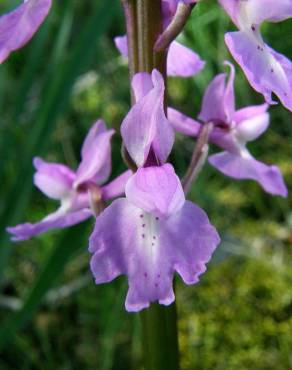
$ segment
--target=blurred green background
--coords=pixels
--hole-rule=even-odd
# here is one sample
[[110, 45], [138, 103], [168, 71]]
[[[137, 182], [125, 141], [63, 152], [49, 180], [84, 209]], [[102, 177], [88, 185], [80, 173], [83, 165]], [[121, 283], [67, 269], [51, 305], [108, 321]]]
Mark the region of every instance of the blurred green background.
[[[117, 130], [130, 105], [127, 65], [114, 48], [112, 38], [125, 32], [119, 0], [55, 1], [49, 17], [38, 33], [26, 47], [15, 53], [0, 68], [0, 305], [0, 369], [84, 369], [117, 370], [142, 369], [142, 361], [139, 316], [124, 312], [124, 300], [127, 288], [124, 277], [104, 286], [95, 286], [88, 270], [87, 240], [93, 225], [91, 221], [67, 230], [51, 232], [23, 243], [13, 244], [5, 232], [5, 226], [25, 221], [36, 221], [57, 207], [32, 185], [32, 156], [39, 155], [50, 161], [63, 162], [76, 169], [80, 147], [90, 125], [100, 117]], [[200, 283], [188, 288], [178, 280], [177, 288], [182, 370], [287, 370], [292, 368], [292, 279], [291, 260], [292, 227], [291, 194], [287, 200], [265, 194], [256, 183], [249, 181], [237, 182], [225, 177], [207, 165], [191, 191], [190, 198], [204, 208], [222, 236], [222, 242]], [[192, 79], [169, 79], [170, 102], [173, 106], [194, 117], [198, 113], [203, 92], [210, 79], [218, 72], [223, 70], [222, 61], [231, 58], [223, 43], [224, 32], [234, 29], [229, 19], [214, 1], [205, 0], [195, 10], [180, 41], [196, 50], [207, 63], [203, 72]], [[292, 116], [280, 106], [271, 107], [271, 125], [269, 131], [257, 142], [248, 147], [259, 160], [280, 165], [289, 189], [292, 183]], [[278, 24], [263, 25], [263, 33], [269, 44], [292, 59], [292, 19]], [[179, 174], [183, 174], [188, 164], [194, 143], [192, 139], [178, 136], [171, 158]], [[236, 90], [238, 107], [263, 102], [262, 98], [250, 88], [241, 71], [237, 67]], [[113, 177], [124, 169], [119, 152], [121, 141], [118, 133], [113, 140]], [[1, 14], [19, 4], [16, 0], [2, 0], [0, 6]]]

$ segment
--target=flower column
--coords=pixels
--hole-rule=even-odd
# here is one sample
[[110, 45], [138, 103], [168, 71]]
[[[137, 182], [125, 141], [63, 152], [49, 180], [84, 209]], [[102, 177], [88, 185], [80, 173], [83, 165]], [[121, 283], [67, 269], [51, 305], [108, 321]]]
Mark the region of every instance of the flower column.
[[[150, 72], [154, 69], [159, 70], [166, 81], [166, 53], [162, 52], [154, 53], [154, 45], [158, 37], [162, 31], [162, 12], [160, 0], [122, 0], [126, 19], [130, 75], [131, 79], [136, 72]], [[175, 303], [167, 307], [159, 305], [155, 303], [141, 313], [145, 368], [147, 370], [179, 370], [178, 342], [176, 312]]]

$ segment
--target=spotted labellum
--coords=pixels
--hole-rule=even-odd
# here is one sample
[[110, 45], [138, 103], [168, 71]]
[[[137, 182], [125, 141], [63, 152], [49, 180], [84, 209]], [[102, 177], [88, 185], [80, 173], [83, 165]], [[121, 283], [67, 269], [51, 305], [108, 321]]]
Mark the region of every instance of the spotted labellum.
[[172, 284], [173, 276], [176, 271], [187, 285], [197, 283], [200, 276], [206, 269], [206, 265], [219, 242], [219, 237], [204, 211], [191, 202], [186, 201], [181, 183], [171, 164], [165, 162], [172, 148], [174, 136], [170, 124], [165, 116], [163, 107], [164, 83], [160, 73], [154, 69], [151, 76], [145, 72], [134, 76], [132, 86], [135, 93], [136, 102], [123, 121], [121, 130], [125, 146], [138, 167], [137, 172], [131, 176], [126, 185], [124, 198], [117, 199], [97, 217], [94, 231], [90, 238], [89, 252], [93, 253], [91, 267], [96, 283], [106, 283], [121, 275], [127, 275], [129, 286], [125, 305], [128, 311], [138, 311], [149, 306], [151, 302], [157, 301], [167, 306], [175, 300]]

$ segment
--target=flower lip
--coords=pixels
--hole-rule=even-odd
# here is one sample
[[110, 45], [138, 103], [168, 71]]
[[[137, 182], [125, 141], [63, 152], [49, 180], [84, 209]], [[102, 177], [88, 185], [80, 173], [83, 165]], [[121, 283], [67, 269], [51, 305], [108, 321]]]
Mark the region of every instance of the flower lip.
[[138, 207], [125, 198], [115, 200], [109, 207], [108, 206], [96, 220], [95, 227], [89, 241], [89, 251], [93, 254], [90, 265], [97, 284], [111, 281], [120, 275], [127, 275], [129, 287], [125, 304], [127, 311], [136, 312], [148, 307], [151, 302], [157, 301], [161, 304], [168, 305], [172, 303], [175, 298], [172, 286], [173, 275], [176, 271], [187, 285], [199, 282], [199, 276], [206, 271], [206, 265], [220, 241], [219, 235], [210, 223], [205, 212], [193, 203], [186, 201], [181, 209], [167, 218], [158, 218], [151, 214], [146, 214]]

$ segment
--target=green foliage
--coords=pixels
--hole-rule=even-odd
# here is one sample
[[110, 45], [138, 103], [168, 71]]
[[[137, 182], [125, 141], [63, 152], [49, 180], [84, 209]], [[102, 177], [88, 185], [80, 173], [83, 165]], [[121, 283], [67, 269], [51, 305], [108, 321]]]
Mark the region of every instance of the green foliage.
[[227, 260], [219, 266], [213, 266], [200, 284], [187, 290], [182, 287], [179, 301], [184, 304], [180, 304], [180, 338], [182, 349], [182, 369], [243, 370], [249, 369], [266, 370], [285, 370], [291, 368], [292, 364], [291, 348], [292, 342], [292, 298], [291, 291], [292, 273], [290, 267], [263, 259], [245, 259], [238, 257]]

